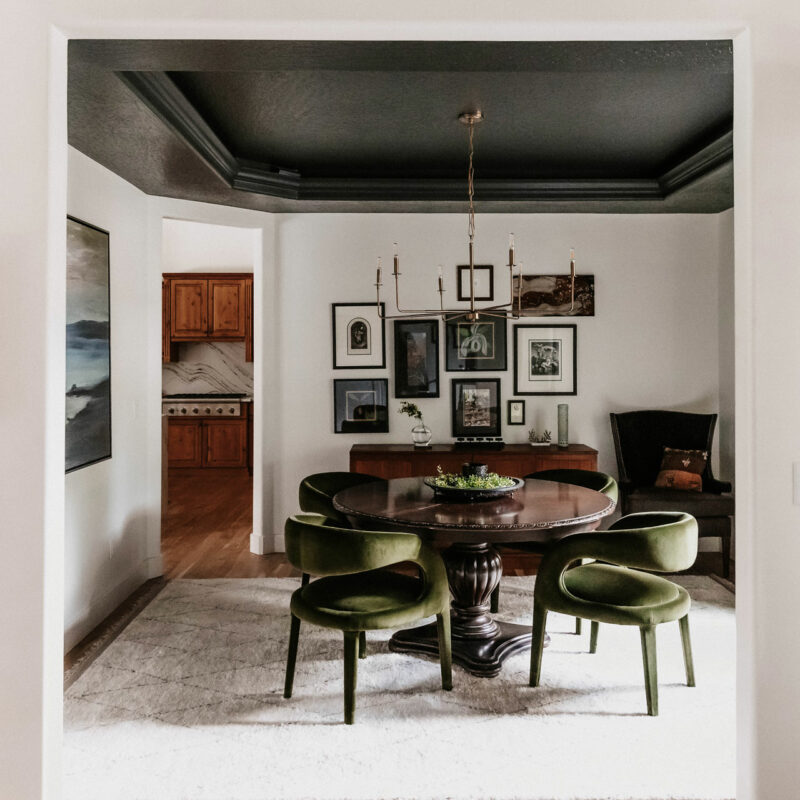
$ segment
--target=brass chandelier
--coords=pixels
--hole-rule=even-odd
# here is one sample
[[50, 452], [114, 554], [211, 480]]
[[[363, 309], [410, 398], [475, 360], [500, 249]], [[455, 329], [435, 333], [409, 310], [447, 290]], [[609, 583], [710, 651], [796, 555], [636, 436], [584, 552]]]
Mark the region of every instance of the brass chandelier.
[[[379, 317], [383, 319], [416, 318], [438, 315], [444, 318], [464, 317], [469, 321], [476, 321], [483, 317], [506, 319], [516, 319], [527, 316], [538, 316], [534, 311], [522, 308], [522, 264], [515, 263], [515, 246], [513, 233], [509, 235], [508, 263], [509, 277], [509, 301], [505, 303], [478, 307], [475, 301], [476, 294], [474, 252], [475, 227], [474, 194], [474, 127], [485, 119], [480, 109], [460, 114], [457, 119], [469, 129], [468, 190], [469, 308], [445, 309], [444, 304], [444, 284], [441, 265], [438, 277], [439, 309], [403, 309], [400, 304], [399, 291], [399, 256], [396, 242], [393, 260], [393, 275], [395, 287], [395, 303], [398, 314], [387, 314], [381, 310], [382, 267], [379, 256], [376, 275], [376, 303]], [[570, 249], [570, 287], [571, 301], [570, 310], [574, 310], [575, 296], [575, 263], [574, 250]], [[517, 280], [516, 291], [514, 285], [515, 269]]]

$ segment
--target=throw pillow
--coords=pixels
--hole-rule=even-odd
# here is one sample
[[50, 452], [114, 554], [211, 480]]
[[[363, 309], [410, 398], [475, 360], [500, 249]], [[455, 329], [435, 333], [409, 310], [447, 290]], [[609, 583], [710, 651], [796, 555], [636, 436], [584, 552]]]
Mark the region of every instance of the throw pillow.
[[660, 470], [655, 482], [655, 487], [702, 492], [702, 474], [705, 469], [708, 456], [707, 450], [686, 450], [670, 448], [665, 446]]

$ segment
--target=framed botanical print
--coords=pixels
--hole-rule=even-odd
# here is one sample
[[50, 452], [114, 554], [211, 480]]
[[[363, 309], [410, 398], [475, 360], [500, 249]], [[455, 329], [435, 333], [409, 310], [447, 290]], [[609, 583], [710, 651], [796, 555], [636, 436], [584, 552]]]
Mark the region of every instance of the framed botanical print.
[[515, 394], [526, 395], [576, 395], [577, 389], [576, 324], [552, 325], [529, 325], [521, 324], [514, 326], [514, 378]]
[[111, 458], [110, 318], [109, 232], [72, 217], [67, 217], [66, 278], [66, 338], [65, 471], [69, 472]]
[[396, 320], [394, 324], [394, 349], [395, 397], [404, 398], [439, 397], [439, 320]]
[[384, 304], [380, 303], [380, 315], [376, 303], [333, 303], [332, 309], [333, 351], [333, 369], [385, 368], [385, 322], [381, 317], [384, 312]]
[[388, 379], [334, 379], [334, 433], [384, 433], [389, 431], [388, 418]]
[[506, 421], [508, 425], [525, 425], [525, 400], [507, 400], [507, 419]]
[[446, 334], [446, 371], [503, 371], [507, 370], [506, 347], [506, 319], [484, 317], [476, 321], [468, 321], [465, 316], [458, 315], [447, 318], [445, 326]]
[[[474, 265], [475, 301], [494, 301], [493, 280], [493, 265]], [[470, 301], [470, 272], [469, 265], [457, 265], [457, 300], [462, 301]]]
[[500, 397], [500, 379], [452, 379], [451, 403], [452, 433], [453, 437], [499, 437], [501, 432]]

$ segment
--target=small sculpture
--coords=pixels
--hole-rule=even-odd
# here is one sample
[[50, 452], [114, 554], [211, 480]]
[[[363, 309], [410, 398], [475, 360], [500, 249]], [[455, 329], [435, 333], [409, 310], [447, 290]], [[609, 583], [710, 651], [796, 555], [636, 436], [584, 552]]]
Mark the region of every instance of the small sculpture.
[[547, 445], [551, 444], [551, 432], [547, 430], [544, 431], [541, 436], [538, 436], [534, 428], [530, 428], [528, 434], [528, 439], [531, 445]]

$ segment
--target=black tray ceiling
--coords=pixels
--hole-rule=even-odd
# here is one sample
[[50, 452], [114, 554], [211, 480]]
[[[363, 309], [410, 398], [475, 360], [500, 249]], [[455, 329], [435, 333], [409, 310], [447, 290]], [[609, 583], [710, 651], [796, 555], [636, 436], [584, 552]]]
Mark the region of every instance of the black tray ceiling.
[[719, 211], [732, 206], [732, 49], [730, 41], [631, 42], [302, 42], [100, 41], [77, 40], [70, 43], [69, 143], [149, 193], [278, 211], [455, 211], [465, 204], [467, 135], [456, 119], [459, 112], [480, 107], [487, 120], [476, 129], [476, 202], [480, 211]]

